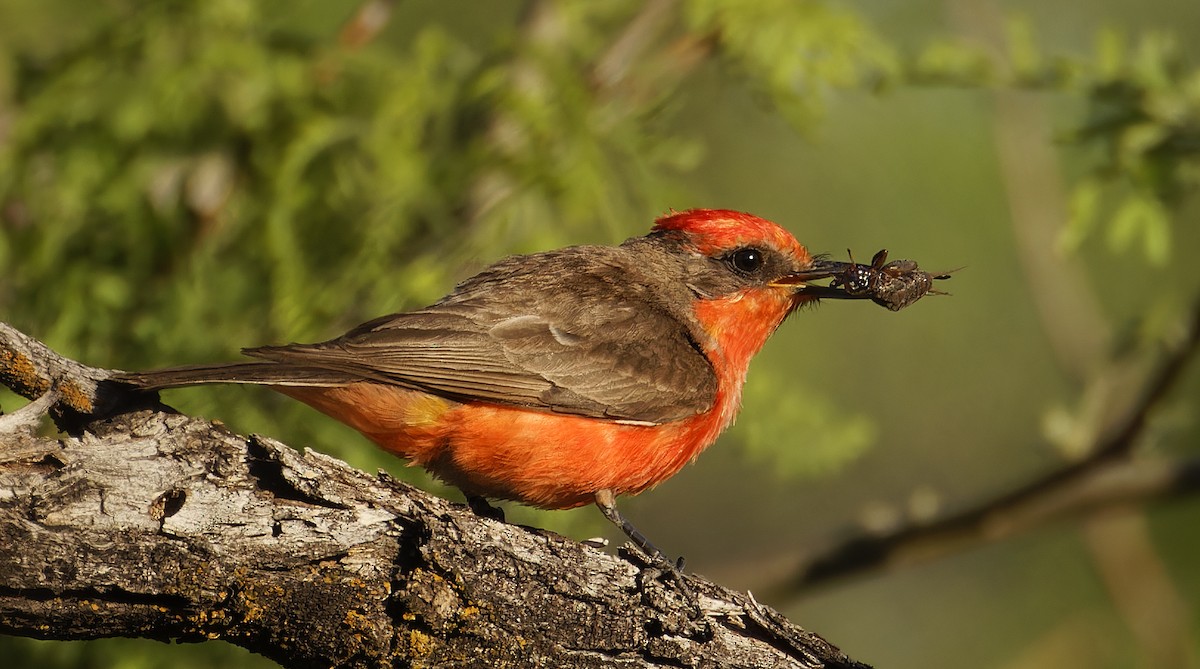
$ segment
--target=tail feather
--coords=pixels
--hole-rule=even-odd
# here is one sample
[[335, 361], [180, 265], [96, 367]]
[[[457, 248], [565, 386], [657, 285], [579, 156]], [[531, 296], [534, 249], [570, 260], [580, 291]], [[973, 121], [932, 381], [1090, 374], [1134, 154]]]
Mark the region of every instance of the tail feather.
[[111, 377], [113, 381], [148, 390], [155, 390], [205, 384], [255, 384], [259, 385], [324, 387], [339, 386], [361, 379], [344, 372], [300, 365], [263, 361], [255, 361], [186, 366], [141, 372], [123, 372]]

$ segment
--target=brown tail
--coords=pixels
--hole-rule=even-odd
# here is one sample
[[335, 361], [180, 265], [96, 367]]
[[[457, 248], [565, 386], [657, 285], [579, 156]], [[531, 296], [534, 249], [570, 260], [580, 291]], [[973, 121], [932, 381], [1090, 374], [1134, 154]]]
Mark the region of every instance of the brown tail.
[[141, 372], [125, 372], [115, 375], [111, 380], [148, 390], [155, 390], [205, 384], [256, 384], [260, 385], [326, 387], [343, 385], [361, 379], [344, 372], [293, 364], [264, 361], [240, 362], [188, 366]]

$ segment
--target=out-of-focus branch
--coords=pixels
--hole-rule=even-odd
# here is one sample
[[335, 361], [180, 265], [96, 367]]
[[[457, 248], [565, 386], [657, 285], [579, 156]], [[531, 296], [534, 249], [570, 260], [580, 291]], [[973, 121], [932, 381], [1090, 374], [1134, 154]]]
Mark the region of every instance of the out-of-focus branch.
[[911, 524], [883, 534], [858, 536], [804, 560], [793, 578], [776, 588], [773, 596], [787, 597], [839, 579], [940, 556], [967, 546], [998, 540], [1067, 516], [1075, 516], [1109, 506], [1160, 499], [1200, 490], [1200, 461], [1137, 460], [1131, 457], [1133, 448], [1147, 428], [1153, 410], [1160, 405], [1200, 349], [1200, 301], [1195, 302], [1189, 315], [1184, 336], [1163, 356], [1133, 405], [1126, 409], [1085, 458], [1054, 471], [1011, 492], [958, 513], [924, 524]]
[[672, 17], [677, 0], [649, 0], [643, 4], [642, 10], [627, 24], [625, 29], [597, 61], [593, 69], [593, 79], [600, 90], [611, 89], [620, 85], [653, 44], [660, 41], [663, 29]]
[[352, 16], [343, 26], [339, 33], [338, 39], [341, 44], [347, 47], [356, 49], [364, 46], [375, 39], [386, 26], [391, 17], [395, 4], [395, 0], [366, 0], [359, 7]]

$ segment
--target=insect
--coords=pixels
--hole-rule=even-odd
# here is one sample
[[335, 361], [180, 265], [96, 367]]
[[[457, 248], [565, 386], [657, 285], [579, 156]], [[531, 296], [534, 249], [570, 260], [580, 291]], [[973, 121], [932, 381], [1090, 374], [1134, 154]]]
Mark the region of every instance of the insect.
[[855, 263], [851, 252], [847, 250], [851, 262], [823, 261], [832, 279], [828, 286], [809, 286], [809, 292], [824, 297], [847, 299], [868, 299], [893, 311], [898, 311], [912, 304], [927, 294], [949, 294], [933, 288], [933, 282], [950, 278], [950, 273], [932, 273], [921, 270], [916, 261], [904, 259], [887, 262], [888, 253], [886, 249], [882, 249], [873, 256], [870, 264]]

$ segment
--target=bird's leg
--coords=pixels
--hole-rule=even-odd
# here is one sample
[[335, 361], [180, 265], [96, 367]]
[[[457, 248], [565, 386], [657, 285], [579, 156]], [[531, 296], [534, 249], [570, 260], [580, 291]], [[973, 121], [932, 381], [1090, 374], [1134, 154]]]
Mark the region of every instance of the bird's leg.
[[[605, 517], [624, 532], [629, 539], [644, 553], [655, 562], [670, 563], [669, 558], [651, 542], [615, 508], [615, 497], [612, 491], [608, 489], [602, 489], [595, 494], [595, 503]], [[683, 566], [683, 561], [681, 557], [679, 563], [674, 567], [681, 570]]]
[[595, 503], [604, 516], [621, 530], [649, 559], [654, 566], [671, 575], [681, 593], [697, 612], [699, 617], [703, 615], [698, 599], [686, 582], [682, 572], [685, 562], [683, 556], [673, 562], [660, 550], [654, 545], [616, 509], [614, 493], [609, 489], [602, 489], [595, 494]]
[[505, 523], [505, 515], [502, 508], [491, 505], [485, 497], [464, 493], [466, 498], [466, 502], [470, 509], [478, 516], [495, 520]]

